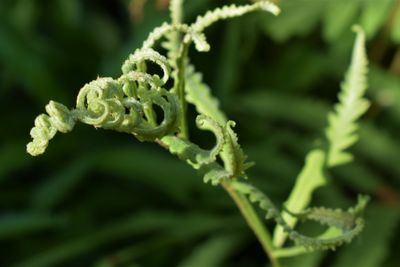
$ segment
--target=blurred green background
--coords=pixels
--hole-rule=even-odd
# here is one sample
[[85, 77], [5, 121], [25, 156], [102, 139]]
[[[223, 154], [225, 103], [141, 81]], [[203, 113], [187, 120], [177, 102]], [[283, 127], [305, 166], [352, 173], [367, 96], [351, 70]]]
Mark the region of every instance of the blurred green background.
[[[222, 189], [203, 184], [202, 179], [193, 170], [154, 144], [141, 143], [129, 135], [99, 130], [80, 124], [68, 135], [58, 134], [43, 156], [32, 158], [24, 151], [34, 119], [51, 99], [73, 107], [76, 94], [83, 85], [99, 76], [119, 76], [121, 64], [128, 54], [138, 47], [152, 28], [168, 19], [168, 0], [113, 0], [0, 0], [0, 104], [2, 117], [0, 131], [0, 266], [26, 267], [59, 266], [131, 267], [146, 266], [212, 267], [229, 266], [241, 267], [268, 266], [259, 245], [230, 199]], [[260, 12], [214, 26], [206, 32], [213, 49], [210, 53], [201, 54], [191, 51], [192, 61], [201, 72], [230, 118], [236, 121], [241, 143], [250, 160], [258, 163], [250, 171], [251, 182], [263, 189], [278, 205], [285, 200], [303, 163], [304, 157], [316, 138], [322, 135], [327, 113], [335, 101], [343, 75], [349, 63], [354, 36], [350, 29], [352, 24], [361, 23], [367, 32], [370, 63], [370, 86], [368, 95], [373, 105], [362, 122], [360, 142], [352, 149], [356, 157], [355, 163], [333, 170], [329, 187], [316, 191], [313, 204], [335, 207], [345, 207], [354, 203], [358, 192], [369, 194], [373, 200], [366, 213], [367, 226], [360, 237], [335, 252], [317, 252], [284, 261], [285, 266], [363, 267], [400, 266], [400, 138], [400, 0], [281, 0], [282, 14], [277, 18]], [[187, 0], [185, 6], [187, 23], [210, 8], [238, 1]], [[193, 127], [192, 136], [200, 143], [209, 145], [212, 136], [198, 134]], [[303, 225], [305, 231], [313, 226]]]

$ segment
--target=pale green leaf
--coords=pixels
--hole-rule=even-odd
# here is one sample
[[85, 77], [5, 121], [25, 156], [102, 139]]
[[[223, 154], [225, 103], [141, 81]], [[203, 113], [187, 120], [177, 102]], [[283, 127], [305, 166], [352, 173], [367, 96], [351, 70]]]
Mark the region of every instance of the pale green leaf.
[[[293, 240], [296, 244], [311, 250], [319, 250], [334, 249], [337, 247], [349, 242], [362, 231], [364, 224], [364, 220], [360, 217], [360, 213], [364, 210], [366, 205], [368, 202], [368, 197], [359, 197], [357, 204], [346, 211], [333, 210], [324, 208], [323, 211], [323, 215], [320, 214], [320, 208], [314, 208], [310, 209], [310, 213], [303, 218], [306, 220], [313, 220], [329, 227], [337, 228], [341, 231], [334, 231], [328, 230], [321, 236], [313, 237], [305, 235], [295, 230], [286, 221], [281, 215], [281, 213], [266, 195], [255, 187], [245, 183], [235, 181], [232, 184], [236, 190], [242, 194], [247, 196], [251, 202], [256, 203], [265, 213], [265, 219], [274, 219], [277, 224], [280, 225], [289, 238]], [[303, 217], [291, 213], [291, 215], [299, 219]], [[309, 217], [308, 215], [313, 215]]]
[[330, 112], [328, 116], [328, 125], [326, 133], [329, 144], [327, 163], [330, 167], [343, 164], [352, 160], [352, 155], [345, 150], [355, 143], [358, 138], [356, 131], [358, 127], [357, 121], [367, 110], [369, 106], [369, 102], [364, 96], [367, 86], [367, 60], [365, 48], [365, 36], [363, 31], [357, 27], [357, 38], [354, 47], [351, 64], [346, 74], [345, 80], [342, 86], [341, 92], [339, 94], [339, 103], [335, 105], [334, 111]]
[[[327, 182], [327, 180], [323, 172], [325, 161], [325, 154], [322, 150], [316, 149], [311, 151], [310, 151], [306, 158], [305, 164], [302, 170], [296, 180], [296, 183], [288, 199], [285, 204], [287, 209], [296, 213], [300, 212], [310, 204], [313, 191]], [[287, 235], [281, 226], [276, 226], [274, 233], [274, 241], [275, 245], [280, 246], [285, 242]], [[285, 219], [289, 226], [294, 227], [298, 220], [287, 213], [283, 211], [283, 218]]]
[[162, 144], [168, 147], [168, 148], [171, 153], [176, 155], [183, 160], [187, 161], [193, 168], [198, 169], [207, 164], [211, 163], [215, 161], [217, 156], [221, 151], [225, 142], [224, 130], [219, 124], [209, 117], [203, 115], [199, 115], [196, 120], [198, 128], [204, 130], [208, 130], [213, 132], [216, 138], [216, 143], [214, 147], [210, 150], [205, 150], [201, 148], [197, 145], [193, 143], [188, 140], [182, 139], [174, 135], [166, 136], [161, 139]]
[[186, 81], [185, 85], [186, 95], [186, 100], [191, 104], [195, 105], [196, 109], [199, 114], [203, 114], [213, 119], [222, 125], [226, 123], [227, 119], [225, 115], [219, 108], [219, 102], [211, 93], [211, 89], [202, 80], [202, 74], [195, 71], [194, 66], [189, 64], [186, 68]]

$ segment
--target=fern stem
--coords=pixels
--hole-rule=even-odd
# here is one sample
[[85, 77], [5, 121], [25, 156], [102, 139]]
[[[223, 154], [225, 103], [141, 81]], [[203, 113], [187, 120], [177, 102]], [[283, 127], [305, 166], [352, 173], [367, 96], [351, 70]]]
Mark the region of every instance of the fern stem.
[[273, 267], [282, 267], [277, 258], [274, 253], [274, 249], [270, 233], [269, 232], [259, 217], [246, 197], [239, 192], [234, 189], [229, 181], [225, 181], [221, 183], [223, 187], [229, 194], [236, 204], [245, 220], [256, 236], [263, 248], [263, 249], [268, 256], [270, 260]]
[[285, 258], [298, 256], [306, 253], [309, 252], [304, 246], [295, 246], [293, 247], [288, 248], [276, 249], [274, 252], [274, 256], [278, 258]]
[[180, 56], [177, 60], [177, 78], [175, 88], [178, 95], [181, 110], [180, 127], [180, 137], [184, 139], [188, 139], [189, 135], [187, 121], [187, 105], [185, 95], [185, 82], [186, 60], [189, 47], [189, 43], [183, 42], [181, 46]]

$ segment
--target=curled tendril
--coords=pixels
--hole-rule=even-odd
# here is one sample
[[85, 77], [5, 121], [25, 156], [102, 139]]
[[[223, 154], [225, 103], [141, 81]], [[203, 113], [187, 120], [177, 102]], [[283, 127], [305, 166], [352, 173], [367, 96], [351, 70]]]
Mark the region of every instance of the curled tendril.
[[344, 211], [337, 209], [336, 210], [325, 208], [310, 208], [300, 214], [295, 214], [291, 213], [291, 215], [304, 220], [312, 220], [327, 226], [336, 228], [342, 231], [335, 236], [322, 238], [306, 236], [296, 231], [289, 226], [282, 217], [279, 210], [265, 194], [253, 186], [246, 183], [234, 181], [232, 184], [234, 188], [243, 194], [248, 196], [251, 202], [258, 203], [260, 208], [266, 212], [266, 219], [274, 219], [288, 234], [289, 238], [293, 240], [296, 244], [301, 245], [311, 250], [318, 249], [331, 249], [333, 250], [337, 247], [349, 242], [362, 231], [364, 225], [364, 221], [360, 216], [367, 204], [370, 199], [366, 196], [359, 196], [358, 202], [356, 206]]
[[[182, 139], [176, 136], [167, 136], [161, 139], [162, 144], [168, 148], [171, 153], [176, 155], [187, 162], [203, 174], [205, 183], [210, 182], [213, 185], [218, 185], [222, 181], [226, 179], [236, 178], [244, 176], [244, 171], [252, 165], [251, 163], [246, 163], [246, 157], [237, 142], [237, 138], [232, 129], [234, 125], [234, 121], [228, 121], [225, 125], [221, 125], [211, 118], [205, 115], [199, 115], [196, 119], [197, 127], [202, 130], [208, 130], [214, 133], [216, 140], [215, 146], [209, 150], [205, 150], [188, 140]], [[224, 166], [221, 166], [217, 161], [217, 156], [221, 157], [224, 162]]]
[[197, 32], [203, 32], [205, 28], [206, 28], [218, 21], [241, 16], [247, 13], [252, 12], [257, 10], [261, 10], [269, 12], [275, 15], [279, 14], [280, 10], [277, 6], [269, 1], [259, 1], [252, 4], [237, 6], [234, 4], [206, 12], [205, 16], [199, 16], [196, 20], [191, 26], [192, 29]]
[[75, 124], [76, 120], [73, 114], [68, 108], [61, 104], [53, 101], [50, 101], [45, 108], [49, 115], [43, 114], [39, 115], [35, 120], [35, 126], [31, 129], [30, 134], [33, 139], [34, 140], [27, 145], [27, 150], [30, 154], [35, 156], [43, 153], [47, 147], [48, 143], [55, 135], [58, 131], [66, 133], [72, 130]]
[[[163, 72], [162, 81], [162, 85], [168, 81], [170, 74], [170, 69], [169, 64], [167, 58], [163, 56], [157, 52], [152, 49], [148, 48], [149, 49], [140, 49], [131, 54], [128, 58], [124, 63], [122, 67], [122, 72], [125, 74], [129, 73], [130, 71], [138, 69], [139, 65], [146, 62], [146, 61], [150, 61], [160, 66]], [[157, 80], [158, 75], [154, 75], [154, 79]]]
[[187, 140], [182, 139], [176, 136], [167, 136], [161, 139], [163, 144], [169, 149], [172, 154], [175, 154], [183, 160], [185, 160], [196, 169], [199, 169], [205, 165], [215, 162], [218, 155], [221, 151], [225, 142], [224, 138], [223, 129], [220, 125], [209, 117], [203, 115], [199, 115], [196, 119], [196, 124], [199, 129], [203, 130], [207, 130], [213, 132], [216, 138], [216, 143], [214, 147], [210, 150], [206, 150], [201, 148], [197, 145]]
[[[99, 78], [85, 85], [78, 94], [75, 109], [71, 110], [59, 103], [52, 101], [46, 106], [47, 115], [42, 113], [35, 121], [35, 127], [30, 131], [33, 141], [28, 144], [27, 149], [28, 153], [35, 155], [42, 154], [48, 146], [48, 142], [53, 138], [58, 131], [65, 133], [72, 130], [77, 120], [93, 126], [132, 134], [142, 141], [153, 141], [177, 130], [179, 111], [178, 97], [162, 87], [168, 81], [170, 69], [166, 58], [153, 50], [139, 50], [125, 62], [123, 69], [124, 73], [118, 79], [106, 78]], [[164, 72], [162, 79], [155, 75], [137, 71], [138, 65], [146, 61], [152, 61], [160, 66]], [[160, 107], [163, 113], [157, 114], [154, 110], [154, 106]], [[156, 115], [163, 115], [163, 119], [157, 124]]]

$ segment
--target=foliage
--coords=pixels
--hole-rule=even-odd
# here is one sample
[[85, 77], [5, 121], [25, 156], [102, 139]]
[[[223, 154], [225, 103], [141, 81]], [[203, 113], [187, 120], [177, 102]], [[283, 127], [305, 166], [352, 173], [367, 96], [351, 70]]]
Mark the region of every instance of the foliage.
[[[206, 180], [218, 184], [223, 177], [242, 175], [248, 166], [244, 152], [256, 165], [246, 171], [253, 183], [276, 203], [282, 202], [290, 191], [298, 172], [307, 181], [321, 176], [329, 186], [316, 190], [312, 198], [313, 206], [347, 207], [355, 198], [353, 191], [373, 195], [373, 203], [367, 208], [365, 231], [352, 244], [327, 257], [331, 253], [315, 252], [284, 260], [284, 266], [364, 266], [367, 253], [369, 266], [397, 266], [396, 237], [398, 214], [398, 146], [395, 134], [398, 127], [397, 98], [398, 81], [393, 33], [397, 31], [394, 1], [353, 1], [348, 13], [337, 12], [347, 1], [337, 1], [335, 9], [315, 1], [294, 2], [281, 0], [282, 14], [277, 17], [256, 13], [205, 31], [212, 48], [209, 54], [191, 55], [191, 62], [177, 62], [180, 54], [176, 41], [186, 34], [200, 50], [208, 50], [205, 36], [176, 25], [158, 28], [168, 38], [161, 44], [171, 52], [155, 64], [138, 56], [144, 51], [154, 54], [155, 50], [137, 50], [127, 62], [128, 66], [119, 79], [99, 78], [80, 93], [86, 102], [72, 109], [51, 102], [49, 116], [37, 125], [49, 127], [47, 138], [57, 130], [70, 130], [49, 119], [63, 114], [95, 126], [131, 132], [134, 127], [138, 139], [174, 145], [170, 150], [199, 170]], [[6, 144], [2, 145], [0, 170], [2, 214], [0, 221], [1, 244], [6, 245], [0, 260], [8, 266], [201, 266], [258, 266], [266, 260], [258, 255], [259, 247], [230, 202], [219, 189], [201, 185], [190, 169], [160, 149], [149, 144], [135, 142], [123, 135], [92, 130], [77, 124], [74, 131], [64, 138], [55, 138], [43, 158], [32, 159], [24, 154], [23, 147], [31, 119], [52, 95], [62, 103], [71, 103], [71, 91], [99, 74], [118, 77], [117, 67], [132, 47], [138, 47], [150, 30], [166, 19], [168, 10], [157, 10], [152, 0], [145, 4], [142, 22], [128, 23], [127, 2], [114, 2], [118, 10], [79, 1], [55, 1], [47, 4], [28, 1], [4, 1], [0, 6], [3, 22], [0, 27], [1, 51], [0, 82], [3, 105], [6, 125], [0, 133]], [[367, 125], [360, 126], [360, 140], [351, 151], [357, 159], [350, 164], [328, 170], [324, 157], [329, 149], [328, 141], [342, 136], [317, 141], [311, 149], [315, 135], [325, 126], [330, 104], [335, 101], [339, 78], [344, 71], [353, 37], [347, 33], [350, 26], [359, 21], [367, 33], [371, 63], [369, 97], [371, 104]], [[202, 129], [212, 131], [217, 137], [216, 145], [209, 150], [201, 147], [211, 147], [209, 139], [190, 124], [190, 141], [175, 133], [181, 132], [181, 117], [169, 116], [182, 108], [176, 84], [170, 82], [185, 76], [186, 102], [189, 119]], [[314, 209], [302, 211], [291, 208], [290, 201], [283, 206], [283, 215], [292, 219], [330, 218], [328, 225], [335, 223], [335, 210]], [[211, 1], [185, 1], [185, 12], [173, 20], [196, 21], [194, 15], [215, 7]], [[300, 246], [275, 251], [281, 257], [305, 253]], [[320, 234], [309, 223], [297, 225], [296, 230], [312, 235]], [[143, 60], [147, 63], [149, 76], [140, 78], [128, 72], [143, 72]], [[106, 106], [111, 112], [100, 121], [90, 121], [101, 113]], [[234, 118], [241, 145], [237, 144], [238, 140], [227, 117]], [[241, 179], [238, 187], [246, 195], [250, 185]], [[140, 88], [134, 104], [128, 102], [135, 90], [134, 83]], [[346, 137], [354, 135], [353, 123], [359, 116], [353, 116]], [[110, 92], [95, 95], [97, 83]], [[328, 230], [323, 236], [338, 236], [340, 232]], [[164, 95], [146, 94], [153, 87]], [[301, 168], [303, 158], [309, 150], [305, 167]], [[123, 129], [125, 120], [133, 128]], [[339, 13], [345, 20], [332, 19]], [[299, 203], [299, 197], [292, 197], [292, 203]], [[194, 110], [202, 115], [195, 121]], [[161, 110], [149, 103], [160, 103]], [[138, 109], [143, 116], [133, 117]], [[147, 42], [147, 49], [156, 44]], [[177, 71], [183, 65], [185, 73]], [[218, 100], [210, 94], [224, 97]], [[376, 228], [383, 228], [378, 236]], [[323, 28], [316, 27], [322, 20]]]

